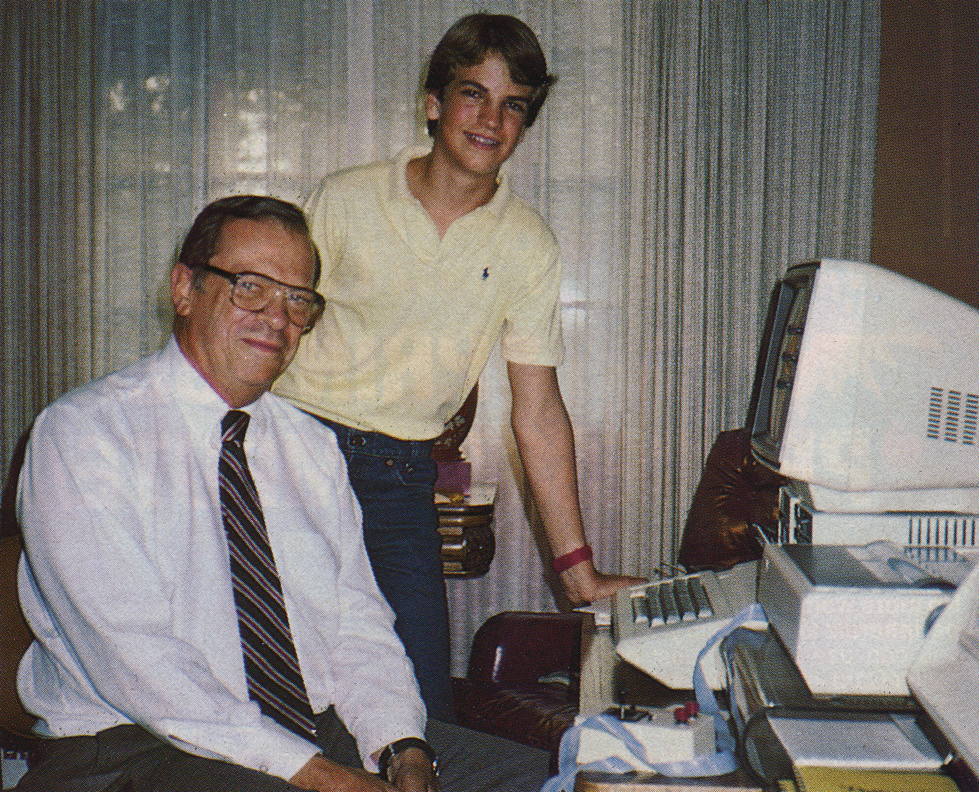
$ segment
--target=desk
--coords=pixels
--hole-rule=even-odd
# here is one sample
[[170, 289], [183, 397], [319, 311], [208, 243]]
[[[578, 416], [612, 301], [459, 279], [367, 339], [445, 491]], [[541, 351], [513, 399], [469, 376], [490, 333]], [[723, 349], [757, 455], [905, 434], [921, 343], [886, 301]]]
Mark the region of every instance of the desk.
[[[594, 715], [621, 704], [666, 707], [685, 704], [694, 698], [693, 691], [673, 689], [661, 684], [620, 659], [615, 653], [610, 625], [596, 623], [595, 619], [589, 618], [583, 623], [579, 711], [581, 715]], [[631, 773], [622, 775], [606, 773], [584, 772], [578, 776], [574, 792], [743, 792], [768, 792], [740, 770], [734, 773], [716, 777], [687, 779], [665, 777], [660, 775]]]
[[[676, 690], [660, 685], [616, 657], [609, 627], [594, 626], [594, 619], [587, 619], [583, 636], [581, 689], [583, 714], [594, 714], [607, 708], [609, 702], [663, 707], [693, 699], [692, 690]], [[620, 775], [608, 773], [582, 772], [577, 779], [574, 792], [778, 792], [779, 786], [767, 786], [743, 770], [728, 775], [695, 779], [667, 778], [659, 775], [632, 773]], [[752, 670], [743, 672], [750, 678], [766, 677], [771, 684], [759, 693], [759, 701], [776, 705], [802, 701], [801, 693], [792, 689], [794, 685], [805, 687], [797, 670], [785, 651], [769, 632], [759, 637], [759, 647], [752, 641], [745, 641], [747, 648], [736, 656]], [[961, 791], [979, 792], [979, 784], [971, 775], [960, 770], [952, 776]], [[904, 712], [901, 699], [887, 700], [886, 710]], [[803, 709], [831, 711], [825, 708], [815, 708], [810, 701]], [[861, 708], [851, 703], [847, 708], [858, 712]], [[759, 635], [752, 631], [745, 631], [750, 636]], [[938, 750], [944, 755], [944, 748]]]

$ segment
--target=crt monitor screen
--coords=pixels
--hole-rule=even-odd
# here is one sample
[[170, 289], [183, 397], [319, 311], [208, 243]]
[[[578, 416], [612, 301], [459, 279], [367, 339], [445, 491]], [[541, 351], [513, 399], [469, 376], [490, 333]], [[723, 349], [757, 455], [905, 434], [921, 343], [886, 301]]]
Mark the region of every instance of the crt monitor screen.
[[753, 453], [760, 461], [789, 478], [841, 493], [979, 487], [979, 311], [919, 282], [872, 264], [835, 260], [823, 260], [790, 267], [774, 289], [759, 355], [749, 415]]

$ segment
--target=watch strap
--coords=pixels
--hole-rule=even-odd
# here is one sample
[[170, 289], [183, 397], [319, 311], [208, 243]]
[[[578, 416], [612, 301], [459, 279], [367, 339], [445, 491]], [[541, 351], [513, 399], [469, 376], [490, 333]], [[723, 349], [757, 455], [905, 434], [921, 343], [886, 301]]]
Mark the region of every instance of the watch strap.
[[432, 764], [433, 773], [437, 773], [437, 755], [433, 748], [423, 739], [416, 737], [407, 737], [394, 741], [383, 748], [378, 760], [378, 774], [386, 781], [390, 781], [388, 774], [393, 757], [408, 748], [417, 748], [423, 751], [428, 757]]

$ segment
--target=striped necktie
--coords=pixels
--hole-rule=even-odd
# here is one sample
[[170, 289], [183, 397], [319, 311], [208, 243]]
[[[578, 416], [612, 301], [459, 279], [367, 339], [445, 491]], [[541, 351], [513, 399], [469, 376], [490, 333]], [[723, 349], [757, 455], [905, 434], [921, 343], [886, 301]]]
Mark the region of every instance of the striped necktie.
[[256, 488], [248, 467], [243, 444], [250, 417], [246, 412], [231, 410], [222, 419], [222, 446], [219, 463], [220, 504], [229, 550], [232, 581], [250, 699], [257, 701], [263, 713], [304, 738], [315, 742], [315, 721], [301, 673], [284, 603], [282, 591]]

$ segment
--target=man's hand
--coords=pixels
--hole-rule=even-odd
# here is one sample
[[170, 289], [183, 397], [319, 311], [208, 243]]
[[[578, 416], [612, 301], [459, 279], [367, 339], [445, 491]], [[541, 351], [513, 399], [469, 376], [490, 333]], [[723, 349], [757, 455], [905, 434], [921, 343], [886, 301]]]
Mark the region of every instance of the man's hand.
[[[360, 769], [348, 768], [333, 762], [320, 755], [315, 755], [288, 781], [297, 787], [315, 792], [391, 792], [396, 788], [385, 782], [378, 776]], [[425, 786], [397, 788], [404, 790], [426, 790]]]
[[616, 575], [608, 575], [597, 571], [591, 560], [584, 560], [566, 570], [558, 576], [566, 595], [574, 607], [590, 603], [596, 600], [610, 597], [616, 590], [628, 586], [637, 585], [647, 582], [645, 578]]
[[437, 792], [439, 788], [432, 767], [432, 761], [422, 749], [411, 747], [398, 752], [391, 760], [389, 767], [389, 775], [395, 788], [402, 792]]

